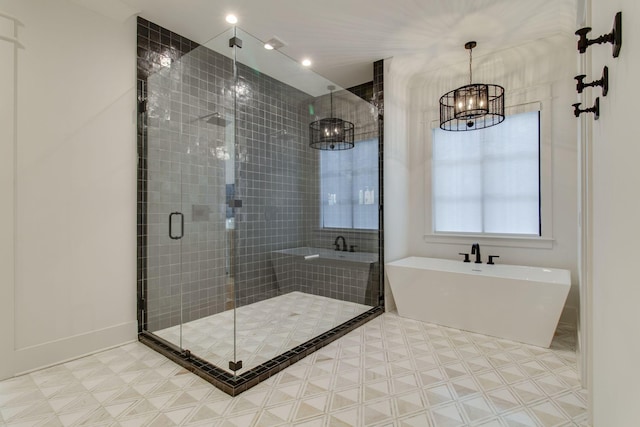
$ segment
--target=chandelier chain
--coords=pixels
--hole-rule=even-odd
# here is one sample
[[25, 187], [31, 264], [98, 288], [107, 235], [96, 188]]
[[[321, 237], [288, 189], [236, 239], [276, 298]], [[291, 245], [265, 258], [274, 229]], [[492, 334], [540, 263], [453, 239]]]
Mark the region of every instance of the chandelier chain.
[[330, 114], [332, 118], [333, 116], [333, 99], [332, 90], [330, 93]]
[[470, 48], [469, 51], [470, 58], [469, 61], [469, 74], [470, 76], [469, 81], [469, 85], [473, 84], [472, 83], [472, 48]]

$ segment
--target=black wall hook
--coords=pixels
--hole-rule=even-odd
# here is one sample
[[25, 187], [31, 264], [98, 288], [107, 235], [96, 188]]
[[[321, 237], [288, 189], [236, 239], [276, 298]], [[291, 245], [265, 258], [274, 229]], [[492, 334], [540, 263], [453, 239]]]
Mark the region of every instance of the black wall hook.
[[594, 120], [598, 120], [599, 118], [599, 97], [596, 97], [595, 102], [593, 107], [580, 110], [582, 109], [578, 108], [580, 107], [581, 103], [577, 103], [573, 104], [575, 117], [579, 117], [581, 113], [590, 113], [588, 112], [594, 113]]
[[622, 42], [622, 33], [621, 12], [619, 12], [615, 15], [613, 28], [610, 33], [591, 40], [587, 39], [587, 34], [591, 31], [591, 27], [586, 27], [579, 29], [574, 33], [580, 37], [577, 44], [577, 48], [580, 53], [585, 53], [588, 46], [593, 44], [612, 43], [613, 45], [612, 51], [614, 58], [618, 57]]
[[608, 67], [604, 65], [603, 71], [602, 78], [594, 81], [590, 83], [584, 83], [584, 79], [587, 75], [579, 75], [573, 78], [577, 80], [576, 90], [580, 95], [586, 87], [593, 87], [602, 86], [602, 96], [606, 96], [608, 92]]

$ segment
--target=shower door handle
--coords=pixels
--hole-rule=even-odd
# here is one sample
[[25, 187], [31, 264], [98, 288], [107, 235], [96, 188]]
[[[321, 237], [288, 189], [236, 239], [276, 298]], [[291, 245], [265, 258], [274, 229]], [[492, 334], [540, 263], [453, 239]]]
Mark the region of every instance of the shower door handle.
[[[169, 237], [172, 239], [176, 240], [181, 239], [184, 235], [184, 215], [180, 212], [172, 212], [169, 216]], [[179, 235], [173, 235], [173, 229], [172, 231], [173, 223], [173, 216], [175, 215], [179, 215], [180, 217], [180, 222], [181, 226]]]

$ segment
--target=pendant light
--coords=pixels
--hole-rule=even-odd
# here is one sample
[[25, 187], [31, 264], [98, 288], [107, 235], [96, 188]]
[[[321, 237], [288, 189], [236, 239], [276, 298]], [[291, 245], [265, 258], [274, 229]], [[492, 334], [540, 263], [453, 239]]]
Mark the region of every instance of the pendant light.
[[315, 149], [324, 150], [346, 150], [354, 147], [354, 124], [333, 116], [333, 97], [332, 92], [336, 87], [330, 84], [327, 88], [330, 90], [330, 117], [318, 120], [309, 124], [310, 136], [310, 147]]
[[465, 47], [469, 52], [469, 85], [463, 86], [447, 93], [440, 98], [440, 128], [447, 131], [467, 131], [481, 129], [496, 125], [502, 122], [505, 118], [504, 109], [504, 88], [499, 85], [472, 83], [472, 50], [478, 44], [474, 41], [465, 43]]

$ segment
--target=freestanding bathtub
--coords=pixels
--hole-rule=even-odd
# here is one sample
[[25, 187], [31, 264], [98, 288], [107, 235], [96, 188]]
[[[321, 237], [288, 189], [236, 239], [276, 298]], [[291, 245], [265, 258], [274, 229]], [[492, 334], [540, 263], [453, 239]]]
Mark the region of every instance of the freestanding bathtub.
[[385, 270], [400, 316], [507, 339], [549, 348], [570, 288], [570, 274], [569, 270], [520, 266], [465, 263], [461, 261], [416, 257], [410, 257], [386, 264]]

